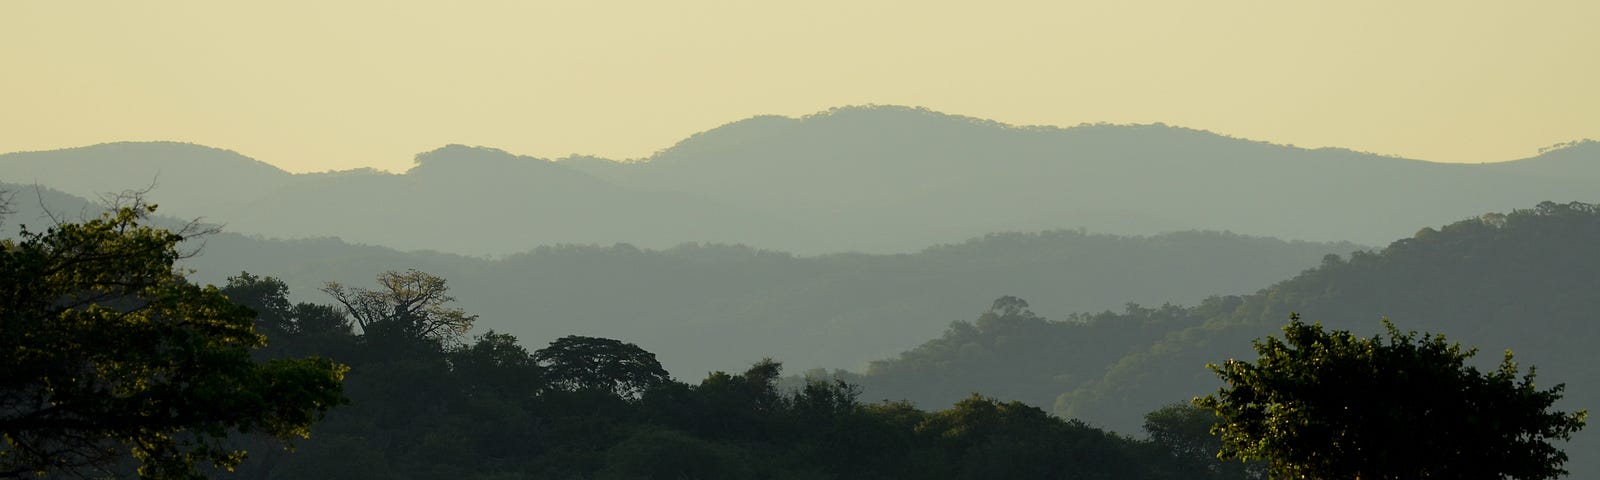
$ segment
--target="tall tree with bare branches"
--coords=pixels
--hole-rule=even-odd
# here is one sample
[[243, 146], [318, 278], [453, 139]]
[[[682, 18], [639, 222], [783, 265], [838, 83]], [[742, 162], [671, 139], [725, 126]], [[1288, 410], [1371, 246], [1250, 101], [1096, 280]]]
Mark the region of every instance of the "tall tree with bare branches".
[[387, 271], [377, 275], [378, 289], [350, 288], [336, 282], [327, 282], [322, 290], [342, 305], [367, 336], [397, 337], [406, 339], [435, 341], [444, 344], [452, 344], [460, 341], [470, 329], [477, 316], [467, 314], [462, 310], [444, 305], [455, 300], [443, 278], [413, 269], [403, 272]]

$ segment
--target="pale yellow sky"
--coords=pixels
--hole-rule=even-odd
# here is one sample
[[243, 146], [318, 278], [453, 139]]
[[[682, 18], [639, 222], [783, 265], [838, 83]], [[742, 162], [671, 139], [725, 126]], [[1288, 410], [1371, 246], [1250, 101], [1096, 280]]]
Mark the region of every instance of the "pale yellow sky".
[[225, 148], [298, 172], [370, 166], [403, 172], [415, 154], [449, 143], [484, 145], [546, 158], [581, 153], [617, 158], [644, 157], [698, 131], [757, 114], [803, 115], [836, 106], [872, 103], [910, 105], [1011, 123], [1067, 126], [1088, 122], [1174, 124], [1276, 143], [1340, 147], [1437, 161], [1478, 162], [1523, 158], [1550, 144], [1600, 135], [1600, 1], [1530, 1], [1292, 0], [918, 1], [564, 1], [278, 0], [269, 2], [0, 0], [0, 152], [52, 149], [123, 140], [177, 140]]

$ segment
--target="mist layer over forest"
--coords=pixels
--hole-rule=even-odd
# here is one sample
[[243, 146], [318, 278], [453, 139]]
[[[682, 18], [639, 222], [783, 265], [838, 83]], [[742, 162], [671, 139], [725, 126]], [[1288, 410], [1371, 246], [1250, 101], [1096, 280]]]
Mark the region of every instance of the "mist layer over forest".
[[[1565, 382], [1562, 410], [1592, 409], [1600, 400], [1596, 291], [1600, 273], [1600, 145], [1589, 140], [1560, 145], [1531, 158], [1479, 165], [1443, 164], [1334, 149], [1307, 150], [1163, 125], [1022, 128], [908, 107], [850, 107], [799, 118], [755, 117], [698, 134], [646, 159], [532, 158], [485, 147], [451, 145], [421, 154], [409, 172], [351, 171], [294, 175], [234, 152], [186, 143], [126, 143], [0, 155], [0, 190], [12, 194], [1, 232], [8, 238], [100, 215], [94, 194], [134, 189], [159, 207], [150, 222], [176, 230], [197, 216], [221, 230], [180, 243], [195, 255], [179, 262], [190, 282], [218, 285], [259, 312], [269, 357], [323, 355], [351, 365], [351, 406], [333, 410], [323, 435], [308, 440], [302, 454], [269, 457], [245, 468], [263, 478], [293, 478], [322, 469], [374, 438], [395, 439], [340, 467], [350, 476], [449, 478], [530, 475], [630, 478], [677, 452], [694, 452], [678, 474], [738, 478], [867, 478], [913, 474], [981, 478], [1007, 466], [1048, 464], [1050, 469], [1124, 478], [1247, 478], [1252, 470], [1197, 467], [1156, 433], [1187, 410], [1173, 407], [1221, 386], [1206, 364], [1251, 357], [1251, 341], [1274, 334], [1292, 314], [1362, 335], [1379, 332], [1381, 318], [1484, 348], [1485, 366], [1504, 348], [1538, 369], [1541, 386]], [[447, 280], [452, 306], [471, 316], [471, 335], [384, 345], [342, 293], [375, 286], [389, 271]], [[590, 388], [554, 368], [587, 354], [560, 351], [564, 341], [633, 354], [648, 370], [640, 383]], [[1577, 479], [1600, 472], [1593, 435], [1580, 435], [1566, 447]], [[827, 449], [850, 442], [883, 446], [893, 462], [851, 457], [848, 469], [828, 463], [849, 453]], [[396, 397], [408, 377], [421, 394], [461, 409], [427, 420], [433, 406]], [[431, 448], [462, 449], [461, 462], [418, 460]], [[306, 334], [310, 319], [334, 326]]]

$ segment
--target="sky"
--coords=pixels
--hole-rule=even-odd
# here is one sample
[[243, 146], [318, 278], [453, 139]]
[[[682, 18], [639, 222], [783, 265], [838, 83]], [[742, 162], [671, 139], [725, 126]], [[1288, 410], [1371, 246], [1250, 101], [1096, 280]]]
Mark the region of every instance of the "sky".
[[404, 172], [416, 154], [452, 143], [488, 146], [551, 159], [582, 153], [616, 159], [643, 158], [697, 132], [759, 114], [800, 116], [839, 106], [873, 104], [916, 106], [1019, 125], [1160, 122], [1304, 148], [1330, 146], [1442, 162], [1498, 161], [1529, 157], [1547, 145], [1600, 135], [1600, 1], [1358, 0], [852, 1], [382, 0], [236, 2], [0, 0], [0, 152], [56, 149], [127, 140], [185, 141], [233, 150], [294, 172], [373, 168]]

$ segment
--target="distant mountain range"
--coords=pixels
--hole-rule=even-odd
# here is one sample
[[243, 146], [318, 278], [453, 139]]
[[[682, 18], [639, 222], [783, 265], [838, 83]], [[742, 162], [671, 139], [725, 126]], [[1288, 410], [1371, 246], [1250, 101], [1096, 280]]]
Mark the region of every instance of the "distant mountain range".
[[736, 243], [803, 254], [840, 252], [909, 253], [932, 243], [1002, 231], [1033, 231], [1081, 227], [1100, 232], [1137, 235], [1202, 228], [1293, 239], [1379, 244], [1411, 233], [1419, 226], [1551, 200], [1597, 201], [1600, 189], [1600, 142], [1575, 142], [1528, 159], [1477, 165], [1431, 163], [1335, 149], [1306, 150], [1162, 125], [1087, 125], [1069, 128], [1023, 127], [905, 107], [850, 107], [797, 118], [758, 116], [697, 134], [646, 159], [624, 163], [584, 156], [549, 161], [488, 148], [453, 145], [418, 155], [414, 168], [400, 175], [368, 170], [293, 175], [233, 152], [179, 143], [113, 143], [65, 150], [0, 154], [0, 181], [44, 185], [82, 196], [155, 186], [149, 195], [171, 216], [208, 218], [235, 232], [290, 238], [331, 236], [358, 243], [476, 255], [503, 255], [559, 243], [625, 243], [662, 249], [685, 242]]

